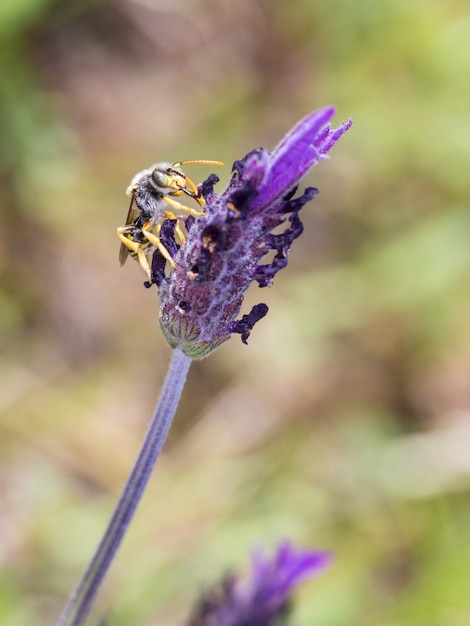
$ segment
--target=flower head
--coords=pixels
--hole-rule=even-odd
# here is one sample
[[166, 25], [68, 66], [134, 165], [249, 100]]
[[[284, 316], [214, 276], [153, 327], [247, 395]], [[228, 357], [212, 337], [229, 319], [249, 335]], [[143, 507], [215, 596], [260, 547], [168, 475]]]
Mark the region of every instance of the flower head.
[[292, 594], [297, 586], [309, 578], [321, 573], [330, 563], [330, 556], [323, 552], [296, 549], [288, 541], [280, 545], [272, 558], [266, 557], [261, 551], [253, 554], [251, 575], [245, 581], [232, 574], [225, 577], [222, 582], [206, 590], [202, 595], [187, 626], [277, 626], [284, 624], [290, 607]]
[[[299, 122], [271, 153], [263, 148], [254, 150], [233, 165], [231, 182], [220, 195], [213, 190], [218, 179], [214, 174], [198, 187], [206, 203], [204, 215], [198, 219], [188, 218], [186, 224], [188, 231], [186, 242], [177, 250], [174, 235], [175, 221], [169, 220], [163, 223], [160, 234], [161, 241], [173, 254], [176, 267], [165, 277], [165, 261], [157, 250], [152, 263], [153, 281], [159, 286], [161, 303], [160, 326], [169, 344], [193, 358], [201, 358], [219, 346], [234, 333], [240, 333], [245, 344], [254, 324], [268, 312], [265, 304], [256, 305], [250, 313], [237, 320], [246, 290], [254, 280], [261, 287], [270, 286], [276, 273], [287, 265], [291, 244], [304, 230], [299, 215], [300, 209], [318, 193], [317, 188], [307, 188], [301, 196], [294, 198], [300, 179], [319, 162], [327, 157], [326, 153], [352, 124], [351, 119], [334, 130], [329, 123], [335, 111], [333, 107], [326, 107], [309, 115]], [[261, 259], [271, 251], [275, 252], [273, 260], [263, 264]], [[284, 232], [274, 235], [273, 230], [286, 223]]]

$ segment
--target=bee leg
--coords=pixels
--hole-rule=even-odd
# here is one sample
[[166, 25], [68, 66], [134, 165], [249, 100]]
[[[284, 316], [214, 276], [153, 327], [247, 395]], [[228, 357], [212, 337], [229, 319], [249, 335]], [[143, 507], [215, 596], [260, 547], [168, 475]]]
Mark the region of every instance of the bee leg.
[[124, 226], [117, 227], [117, 234], [122, 244], [129, 250], [137, 254], [139, 245], [141, 245], [129, 238], [129, 235], [131, 235], [135, 229], [133, 225], [128, 225]]
[[180, 216], [175, 216], [172, 212], [166, 211], [164, 217], [165, 219], [169, 219], [176, 220], [175, 231], [176, 235], [177, 234], [181, 244], [184, 244], [186, 240], [185, 236], [181, 229], [180, 223], [178, 222], [183, 221], [187, 218]]
[[173, 199], [167, 195], [163, 196], [163, 200], [169, 204], [173, 208], [185, 211], [194, 216], [197, 217], [203, 216], [204, 212], [195, 210], [195, 209], [186, 206]]
[[150, 224], [146, 224], [142, 229], [142, 233], [146, 238], [150, 242], [157, 247], [162, 255], [170, 264], [173, 268], [177, 267], [173, 259], [165, 246], [161, 242], [160, 238], [158, 236], [161, 227], [158, 223], [156, 226], [157, 232], [158, 234], [156, 235], [149, 230], [148, 229]]
[[137, 251], [137, 255], [139, 263], [146, 273], [148, 277], [150, 282], [152, 282], [152, 273], [150, 265], [142, 247], [141, 245]]
[[177, 235], [179, 239], [181, 244], [184, 244], [186, 240], [185, 236], [181, 229], [181, 227], [178, 220], [175, 227], [175, 232]]
[[152, 274], [150, 266], [148, 261], [145, 255], [144, 249], [141, 243], [136, 242], [128, 238], [125, 233], [129, 233], [129, 226], [121, 226], [123, 227], [118, 227], [117, 232], [119, 238], [123, 245], [125, 246], [137, 256], [137, 259], [142, 267], [146, 273], [150, 281], [152, 280]]

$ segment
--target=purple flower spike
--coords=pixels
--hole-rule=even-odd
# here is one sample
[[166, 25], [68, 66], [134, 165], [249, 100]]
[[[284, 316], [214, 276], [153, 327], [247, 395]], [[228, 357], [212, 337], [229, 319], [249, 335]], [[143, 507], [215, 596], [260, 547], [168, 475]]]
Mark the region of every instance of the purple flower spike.
[[210, 588], [204, 592], [187, 626], [276, 626], [285, 625], [288, 612], [290, 608], [292, 595], [295, 589], [299, 584], [320, 573], [330, 564], [331, 558], [327, 553], [308, 550], [297, 550], [289, 541], [280, 545], [273, 558], [266, 557], [260, 552], [253, 556], [251, 576], [246, 580], [241, 580], [233, 575], [226, 576], [222, 582]]
[[252, 558], [253, 575], [252, 576], [251, 587], [253, 591], [253, 601], [261, 603], [267, 606], [277, 606], [283, 604], [289, 597], [296, 586], [325, 569], [332, 562], [329, 553], [297, 549], [289, 542], [283, 542], [278, 549], [274, 559], [269, 559], [260, 552], [255, 553]]
[[[188, 237], [173, 258], [176, 266], [167, 277], [157, 249], [152, 266], [154, 273], [153, 281], [159, 286], [161, 303], [160, 325], [170, 347], [178, 347], [191, 358], [202, 358], [226, 341], [234, 333], [240, 333], [245, 344], [255, 323], [267, 313], [266, 304], [255, 306], [251, 313], [237, 320], [246, 290], [254, 280], [262, 287], [270, 286], [276, 273], [287, 265], [291, 245], [304, 229], [298, 213], [319, 191], [308, 187], [300, 197], [293, 198], [300, 180], [308, 171], [325, 158], [328, 151], [352, 124], [351, 119], [334, 130], [328, 124], [335, 112], [333, 107], [326, 107], [305, 117], [286, 136], [271, 154], [264, 147], [254, 150], [233, 165], [231, 182], [219, 196], [213, 188], [218, 179], [214, 174], [198, 187], [206, 202], [205, 215], [194, 221], [187, 221]], [[171, 228], [162, 226], [162, 232], [166, 249], [171, 247]], [[261, 259], [271, 251], [276, 252], [271, 262], [262, 265]], [[285, 232], [273, 234], [272, 231], [283, 224], [287, 225]]]

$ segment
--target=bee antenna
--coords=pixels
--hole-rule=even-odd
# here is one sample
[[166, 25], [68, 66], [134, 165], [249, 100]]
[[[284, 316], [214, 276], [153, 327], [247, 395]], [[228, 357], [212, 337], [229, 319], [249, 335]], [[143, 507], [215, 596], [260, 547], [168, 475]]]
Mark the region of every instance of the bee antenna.
[[222, 166], [226, 165], [224, 163], [220, 161], [210, 160], [188, 160], [184, 161], [173, 163], [172, 167], [179, 167], [183, 165], [192, 164], [204, 164], [211, 165]]

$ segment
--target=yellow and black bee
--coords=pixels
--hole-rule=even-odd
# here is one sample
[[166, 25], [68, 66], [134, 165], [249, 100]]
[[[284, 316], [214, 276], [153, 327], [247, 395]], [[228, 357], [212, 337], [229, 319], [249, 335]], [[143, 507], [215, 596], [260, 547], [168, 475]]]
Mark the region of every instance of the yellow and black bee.
[[[125, 225], [118, 228], [117, 233], [121, 243], [119, 259], [122, 266], [129, 255], [137, 259], [151, 281], [150, 255], [157, 248], [164, 258], [174, 267], [175, 263], [169, 252], [159, 238], [161, 223], [164, 219], [186, 220], [184, 216], [177, 216], [172, 212], [165, 209], [167, 205], [177, 210], [185, 212], [199, 218], [204, 212], [204, 200], [194, 182], [181, 171], [181, 166], [189, 164], [205, 164], [223, 166], [223, 162], [207, 160], [193, 160], [172, 163], [159, 162], [141, 171], [134, 176], [127, 190], [127, 194], [131, 199]], [[185, 194], [195, 199], [198, 204], [198, 209], [187, 207], [179, 202], [174, 198]], [[174, 231], [183, 244], [185, 238], [178, 221]]]

